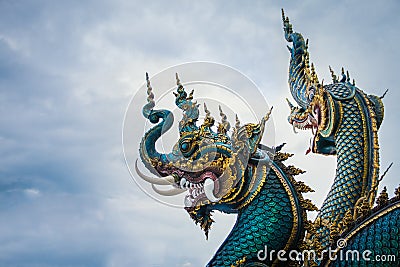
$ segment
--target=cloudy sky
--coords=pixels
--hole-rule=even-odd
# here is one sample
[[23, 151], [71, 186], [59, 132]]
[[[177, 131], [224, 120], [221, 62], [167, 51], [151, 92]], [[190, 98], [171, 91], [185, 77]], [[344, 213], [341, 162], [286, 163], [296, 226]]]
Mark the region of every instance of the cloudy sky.
[[[122, 125], [126, 108], [132, 97], [144, 82], [144, 72], [155, 74], [170, 66], [191, 61], [208, 61], [222, 63], [239, 70], [257, 84], [270, 105], [274, 105], [275, 143], [287, 142], [286, 150], [296, 154], [290, 162], [308, 171], [301, 178], [317, 190], [310, 198], [320, 205], [334, 177], [335, 158], [316, 155], [303, 156], [311, 133], [294, 134], [286, 120], [288, 112], [284, 99], [289, 96], [287, 80], [288, 53], [282, 31], [280, 8], [284, 8], [297, 30], [310, 40], [311, 61], [315, 62], [320, 79], [330, 80], [328, 65], [339, 71], [342, 66], [349, 70], [359, 87], [372, 94], [380, 95], [387, 89], [391, 90], [385, 99], [385, 120], [380, 130], [381, 162], [383, 167], [395, 163], [384, 181], [391, 195], [398, 182], [399, 165], [398, 124], [396, 115], [400, 113], [398, 81], [400, 10], [399, 1], [300, 1], [296, 3], [271, 1], [203, 1], [197, 4], [183, 1], [11, 1], [0, 0], [0, 266], [204, 266], [232, 227], [235, 217], [217, 214], [208, 242], [183, 210], [166, 206], [151, 199], [134, 183], [125, 164], [121, 141]], [[137, 118], [138, 128], [143, 129], [144, 119]]]

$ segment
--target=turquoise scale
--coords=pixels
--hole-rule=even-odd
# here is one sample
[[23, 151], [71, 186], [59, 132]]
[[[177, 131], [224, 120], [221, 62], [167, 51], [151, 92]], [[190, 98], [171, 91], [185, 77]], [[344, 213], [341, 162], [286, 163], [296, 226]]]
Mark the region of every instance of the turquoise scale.
[[[400, 236], [398, 233], [400, 226], [400, 209], [397, 208], [375, 220], [375, 221], [359, 231], [347, 242], [347, 246], [343, 249], [341, 253], [338, 253], [338, 259], [328, 265], [332, 267], [346, 266], [350, 267], [373, 266], [386, 266], [390, 267], [399, 266], [400, 252], [399, 248], [400, 240]], [[362, 253], [367, 250], [371, 251], [371, 255], [366, 255], [370, 261], [366, 260], [362, 257]], [[355, 260], [351, 255], [354, 251], [358, 251], [359, 255], [360, 255], [359, 260]], [[387, 261], [377, 261], [375, 257], [378, 256], [381, 260], [383, 255]], [[388, 258], [393, 257], [394, 261]], [[346, 252], [348, 256], [346, 260]]]
[[[345, 212], [349, 209], [354, 207], [356, 201], [361, 197], [363, 180], [364, 157], [366, 157], [364, 150], [364, 134], [362, 120], [362, 111], [358, 106], [355, 99], [353, 98], [341, 102], [343, 107], [342, 122], [335, 136], [335, 141], [337, 153], [337, 166], [335, 179], [326, 199], [321, 206], [319, 217], [330, 222], [334, 220], [340, 221], [344, 216]], [[349, 95], [347, 90], [341, 88], [345, 87], [342, 83], [324, 86], [324, 87], [338, 97], [345, 97]], [[329, 244], [329, 230], [325, 227], [321, 227], [318, 231], [321, 235], [321, 244], [325, 249]], [[357, 93], [354, 97], [359, 99], [362, 97]], [[359, 137], [360, 141], [355, 140]]]
[[[218, 250], [207, 266], [223, 267], [231, 265], [246, 257], [246, 262], [257, 262], [257, 251], [264, 250], [265, 246], [276, 250], [283, 249], [287, 242], [292, 230], [293, 224], [293, 215], [290, 201], [285, 189], [276, 174], [271, 170], [268, 174], [266, 181], [257, 196], [245, 207], [239, 211], [238, 217], [234, 227], [222, 246]], [[269, 265], [273, 263], [267, 260], [263, 264]]]

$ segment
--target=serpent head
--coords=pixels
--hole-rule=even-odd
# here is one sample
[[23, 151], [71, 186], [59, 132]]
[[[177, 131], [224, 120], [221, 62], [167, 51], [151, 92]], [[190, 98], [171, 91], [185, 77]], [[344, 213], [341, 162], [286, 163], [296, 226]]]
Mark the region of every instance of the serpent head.
[[[245, 174], [249, 159], [255, 155], [264, 130], [264, 126], [269, 116], [270, 112], [258, 123], [249, 123], [241, 126], [237, 116], [235, 127], [231, 128], [226, 116], [219, 106], [219, 111], [222, 121], [214, 128], [215, 120], [204, 103], [204, 110], [206, 115], [203, 123], [198, 126], [199, 106], [193, 99], [193, 92], [187, 94], [177, 75], [177, 89], [175, 93], [175, 103], [183, 112], [183, 117], [179, 123], [179, 137], [170, 154], [159, 154], [155, 148], [155, 143], [160, 136], [172, 126], [173, 117], [171, 112], [164, 110], [154, 110], [155, 104], [151, 86], [148, 79], [148, 102], [143, 108], [143, 114], [153, 123], [157, 123], [159, 118], [164, 120], [149, 130], [142, 139], [140, 149], [140, 155], [145, 167], [158, 177], [150, 177], [142, 173], [136, 163], [136, 170], [139, 176], [152, 184], [153, 190], [160, 194], [169, 196], [186, 192], [184, 200], [185, 207], [191, 209], [204, 205], [224, 203], [227, 196], [231, 194], [235, 187]], [[169, 190], [163, 190], [157, 185], [167, 185]]]

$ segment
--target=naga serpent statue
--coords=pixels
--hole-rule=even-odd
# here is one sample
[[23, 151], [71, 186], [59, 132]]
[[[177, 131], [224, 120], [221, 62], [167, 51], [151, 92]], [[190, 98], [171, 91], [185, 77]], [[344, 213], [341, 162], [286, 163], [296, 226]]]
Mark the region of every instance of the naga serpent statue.
[[[394, 197], [390, 201], [385, 188], [377, 200], [377, 207], [374, 207], [378, 184], [383, 177], [379, 178], [379, 159], [378, 130], [383, 120], [384, 108], [381, 97], [366, 94], [360, 89], [356, 87], [354, 80], [350, 82], [349, 74], [343, 70], [339, 80], [330, 67], [333, 83], [326, 85], [319, 82], [314, 66], [309, 64], [308, 43], [300, 33], [293, 32], [292, 26], [282, 10], [285, 38], [288, 42], [292, 43], [292, 47], [288, 47], [291, 55], [289, 70], [289, 85], [291, 94], [299, 106], [295, 107], [288, 101], [291, 111], [288, 121], [295, 128], [312, 130], [313, 136], [310, 142], [310, 147], [306, 153], [311, 152], [326, 155], [337, 155], [337, 162], [336, 175], [332, 186], [320, 209], [312, 228], [307, 230], [306, 242], [315, 250], [321, 251], [330, 246], [336, 246], [335, 241], [340, 238], [348, 243], [344, 250], [357, 250], [361, 252], [368, 249], [377, 255], [395, 255], [399, 261], [400, 229], [400, 193], [397, 187]], [[309, 265], [350, 266], [365, 266], [366, 262], [360, 261], [346, 262], [335, 260], [326, 259]], [[376, 263], [372, 266], [383, 266]]]
[[[155, 108], [154, 94], [147, 73], [147, 103], [142, 110], [143, 116], [155, 125], [146, 132], [140, 143], [139, 154], [144, 165], [155, 177], [149, 176], [141, 172], [136, 160], [135, 168], [138, 175], [151, 184], [154, 191], [162, 195], [171, 196], [186, 192], [184, 200], [186, 210], [195, 223], [200, 225], [207, 237], [213, 221], [212, 214], [213, 210], [237, 214], [237, 220], [232, 230], [206, 266], [368, 266], [366, 260], [347, 261], [341, 257], [332, 258], [323, 253], [329, 248], [333, 248], [335, 256], [354, 250], [362, 252], [369, 249], [373, 255], [394, 255], [399, 260], [400, 230], [400, 188], [396, 188], [395, 197], [389, 199], [386, 189], [377, 197], [377, 188], [384, 175], [379, 178], [379, 151], [377, 131], [383, 120], [383, 104], [380, 97], [366, 94], [350, 82], [349, 75], [343, 72], [340, 81], [332, 71], [333, 83], [326, 86], [319, 82], [313, 65], [309, 66], [308, 42], [304, 40], [301, 34], [293, 32], [291, 24], [282, 11], [285, 39], [293, 45], [289, 49], [291, 56], [289, 71], [289, 85], [292, 96], [300, 106], [296, 107], [288, 101], [291, 111], [288, 119], [295, 129], [312, 129], [313, 137], [308, 152], [337, 156], [336, 177], [315, 221], [308, 220], [306, 212], [319, 210], [301, 194], [314, 191], [301, 181], [295, 181], [294, 176], [305, 172], [295, 167], [282, 164], [293, 154], [281, 152], [282, 145], [272, 149], [260, 143], [271, 110], [257, 123], [241, 124], [238, 117], [230, 135], [230, 124], [220, 107], [221, 120], [215, 132], [212, 128], [216, 122], [204, 103], [205, 118], [202, 124], [198, 126], [199, 106], [193, 99], [193, 91], [188, 95], [176, 74], [177, 88], [175, 94], [175, 103], [184, 113], [179, 125], [179, 139], [170, 154], [161, 154], [156, 149], [156, 141], [172, 127], [174, 118], [169, 110]], [[270, 251], [315, 251], [316, 258], [287, 257], [285, 262], [276, 253], [260, 256], [266, 247]], [[158, 186], [169, 186], [168, 191]], [[346, 246], [339, 244], [338, 240], [344, 241]], [[375, 264], [371, 266], [396, 266]]]
[[[292, 176], [304, 172], [292, 166], [285, 166], [282, 162], [292, 155], [291, 154], [272, 149], [260, 144], [269, 113], [258, 123], [241, 125], [237, 117], [233, 133], [229, 136], [230, 125], [221, 109], [222, 120], [215, 133], [211, 128], [216, 123], [204, 104], [206, 116], [201, 126], [196, 125], [199, 115], [198, 104], [193, 101], [193, 91], [188, 96], [177, 76], [176, 105], [183, 110], [183, 117], [179, 124], [180, 138], [170, 154], [159, 154], [155, 148], [155, 142], [173, 125], [173, 116], [169, 110], [155, 110], [154, 97], [148, 76], [147, 75], [148, 102], [143, 108], [143, 115], [153, 123], [159, 123], [146, 133], [140, 144], [140, 156], [146, 168], [159, 177], [150, 177], [142, 173], [136, 163], [136, 171], [140, 177], [151, 183], [157, 193], [165, 195], [173, 195], [185, 192], [185, 208], [195, 223], [200, 225], [207, 236], [212, 223], [212, 211], [216, 210], [226, 213], [238, 213], [236, 223], [229, 235], [210, 261], [207, 266], [268, 266], [277, 262], [276, 254], [261, 262], [257, 254], [267, 246], [269, 250], [300, 250], [304, 236], [304, 224], [307, 223], [306, 210], [317, 210], [311, 201], [303, 198], [301, 193], [313, 191], [302, 182], [296, 182]], [[156, 185], [170, 185], [170, 190], [162, 190]]]

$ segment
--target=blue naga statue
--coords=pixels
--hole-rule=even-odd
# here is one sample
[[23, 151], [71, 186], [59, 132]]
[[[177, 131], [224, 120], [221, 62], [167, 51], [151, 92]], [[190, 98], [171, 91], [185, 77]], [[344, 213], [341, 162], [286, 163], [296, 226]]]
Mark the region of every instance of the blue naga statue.
[[[311, 201], [302, 198], [302, 192], [313, 191], [302, 182], [296, 182], [292, 176], [304, 172], [292, 166], [285, 166], [282, 162], [292, 155], [280, 151], [280, 147], [275, 150], [260, 144], [265, 123], [268, 119], [270, 112], [257, 124], [250, 123], [241, 125], [237, 117], [233, 133], [229, 136], [230, 123], [226, 120], [226, 116], [220, 108], [222, 119], [217, 128], [217, 133], [212, 130], [215, 121], [204, 104], [206, 116], [201, 126], [196, 125], [199, 115], [198, 105], [193, 100], [193, 91], [188, 95], [177, 77], [176, 105], [183, 110], [183, 117], [179, 124], [180, 138], [170, 154], [159, 154], [155, 148], [155, 142], [173, 125], [173, 116], [169, 110], [156, 110], [152, 88], [147, 75], [148, 102], [143, 108], [143, 115], [153, 123], [158, 123], [146, 133], [140, 144], [140, 156], [146, 168], [159, 177], [150, 177], [142, 173], [136, 165], [138, 175], [152, 184], [155, 191], [164, 195], [173, 195], [185, 192], [185, 208], [195, 223], [200, 225], [207, 236], [213, 222], [212, 215], [213, 210], [238, 214], [236, 224], [225, 241], [208, 264], [208, 266], [251, 266], [260, 262], [258, 255], [266, 247], [277, 250], [299, 250], [304, 241], [304, 228], [307, 222], [305, 210], [317, 210]], [[268, 266], [277, 261], [276, 255], [255, 266]], [[171, 189], [161, 191], [156, 185], [171, 185]]]
[[[308, 46], [301, 34], [293, 32], [292, 26], [282, 12], [286, 40], [293, 45], [289, 48], [291, 55], [289, 71], [289, 83], [291, 94], [299, 106], [295, 107], [288, 101], [291, 111], [288, 121], [296, 128], [313, 130], [310, 152], [337, 156], [336, 176], [331, 189], [314, 222], [308, 221], [306, 212], [318, 210], [310, 200], [303, 198], [302, 193], [313, 192], [311, 188], [293, 177], [304, 172], [293, 166], [287, 166], [282, 163], [293, 155], [281, 151], [282, 145], [272, 149], [260, 143], [270, 112], [257, 123], [241, 124], [237, 117], [235, 125], [229, 135], [230, 124], [220, 108], [221, 121], [217, 127], [217, 131], [212, 131], [215, 121], [204, 103], [205, 118], [202, 124], [198, 125], [199, 105], [193, 99], [193, 91], [188, 95], [177, 76], [176, 105], [184, 112], [179, 124], [179, 139], [170, 154], [162, 154], [157, 151], [155, 144], [162, 135], [172, 127], [174, 118], [169, 110], [155, 109], [154, 95], [147, 73], [147, 103], [142, 109], [144, 117], [156, 125], [145, 133], [140, 144], [139, 154], [144, 165], [155, 177], [142, 174], [136, 161], [136, 172], [143, 179], [150, 183], [157, 194], [171, 196], [185, 192], [185, 209], [196, 224], [200, 225], [207, 237], [213, 221], [211, 213], [215, 210], [238, 215], [233, 229], [206, 266], [368, 266], [368, 259], [350, 260], [339, 256], [348, 252], [369, 250], [372, 254], [366, 255], [372, 259], [374, 255], [392, 255], [399, 261], [400, 229], [400, 188], [396, 189], [395, 196], [390, 200], [385, 188], [377, 198], [377, 187], [383, 176], [379, 177], [379, 150], [377, 132], [383, 118], [383, 104], [380, 97], [366, 94], [350, 82], [349, 75], [343, 72], [340, 81], [332, 71], [333, 83], [325, 86], [319, 82], [313, 65], [309, 66]], [[170, 186], [170, 190], [161, 190], [158, 185]], [[283, 253], [266, 253], [265, 249]], [[332, 250], [335, 257], [324, 252]], [[375, 262], [374, 266], [397, 266], [393, 265], [380, 265]], [[286, 255], [295, 250], [296, 255]], [[304, 250], [309, 253], [304, 257]]]
[[[282, 11], [285, 39], [292, 44], [292, 48], [288, 46], [291, 56], [289, 70], [289, 85], [291, 94], [299, 106], [295, 107], [288, 101], [291, 111], [288, 121], [294, 128], [303, 129], [311, 129], [313, 134], [310, 147], [307, 151], [327, 155], [337, 155], [337, 165], [335, 179], [314, 223], [312, 229], [307, 229], [306, 241], [310, 248], [320, 251], [325, 250], [329, 247], [335, 248], [335, 241], [339, 239], [348, 245], [344, 248], [337, 247], [338, 252], [342, 253], [351, 250], [361, 252], [369, 250], [376, 255], [394, 255], [398, 263], [400, 255], [400, 189], [396, 188], [395, 197], [389, 200], [388, 195], [385, 188], [376, 201], [378, 206], [374, 207], [378, 185], [383, 176], [379, 179], [379, 159], [378, 130], [383, 120], [384, 108], [381, 97], [366, 94], [360, 89], [356, 87], [354, 79], [351, 83], [349, 75], [343, 68], [340, 80], [330, 67], [333, 83], [325, 85], [319, 82], [314, 66], [309, 64], [308, 43], [300, 33], [293, 32], [292, 26]], [[368, 262], [362, 259], [358, 261], [335, 260], [325, 258], [308, 264], [312, 266], [365, 266]], [[396, 263], [375, 263], [369, 266], [397, 266]]]

